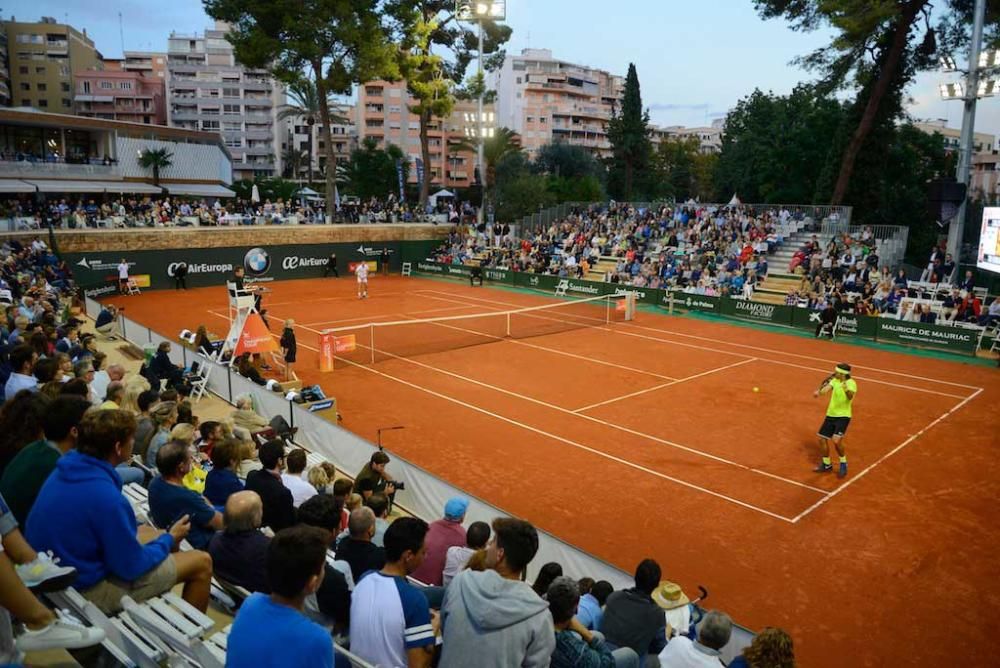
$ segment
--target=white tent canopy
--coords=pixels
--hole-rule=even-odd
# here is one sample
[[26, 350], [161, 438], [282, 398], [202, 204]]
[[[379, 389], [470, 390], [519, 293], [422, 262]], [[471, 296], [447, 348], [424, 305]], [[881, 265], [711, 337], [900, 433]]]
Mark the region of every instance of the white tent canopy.
[[735, 207], [741, 205], [742, 203], [735, 192], [731, 199], [727, 205], [727, 207]]
[[320, 195], [320, 193], [309, 187], [303, 187], [295, 194], [302, 196], [311, 197]]
[[431, 206], [437, 206], [437, 202], [438, 198], [451, 199], [455, 199], [455, 195], [453, 192], [443, 189], [429, 196], [428, 200]]
[[164, 184], [171, 195], [184, 195], [200, 197], [231, 197], [235, 196], [235, 192], [220, 185], [194, 184]]

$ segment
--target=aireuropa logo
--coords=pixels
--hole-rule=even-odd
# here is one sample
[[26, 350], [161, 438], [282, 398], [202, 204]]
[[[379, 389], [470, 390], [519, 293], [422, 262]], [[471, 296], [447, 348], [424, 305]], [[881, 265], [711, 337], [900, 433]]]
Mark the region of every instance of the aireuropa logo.
[[282, 261], [282, 269], [287, 271], [296, 269], [300, 267], [321, 267], [326, 266], [329, 262], [329, 258], [300, 257], [298, 256], [285, 256]]
[[169, 277], [173, 277], [177, 268], [182, 264], [187, 264], [189, 274], [206, 273], [227, 273], [233, 271], [233, 265], [229, 264], [217, 264], [197, 263], [191, 264], [179, 262], [173, 262], [168, 264], [167, 269], [167, 273]]
[[256, 247], [249, 250], [244, 257], [244, 267], [248, 273], [255, 276], [259, 276], [267, 273], [271, 263], [270, 257], [266, 250], [260, 247]]

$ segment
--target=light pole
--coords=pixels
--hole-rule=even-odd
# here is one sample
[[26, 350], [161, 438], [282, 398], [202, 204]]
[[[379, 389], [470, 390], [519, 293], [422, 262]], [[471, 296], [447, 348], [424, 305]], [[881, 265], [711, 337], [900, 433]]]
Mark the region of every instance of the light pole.
[[[980, 74], [985, 75], [997, 69], [1000, 52], [995, 51], [981, 52], [981, 48], [986, 6], [986, 0], [976, 0], [974, 12], [972, 34], [964, 86], [958, 82], [940, 85], [942, 98], [946, 100], [963, 100], [964, 106], [956, 179], [959, 184], [968, 185], [974, 149], [974, 129], [977, 98], [995, 95], [997, 82], [984, 77], [980, 81]], [[957, 214], [950, 223], [947, 250], [958, 265], [961, 261], [960, 252], [963, 238], [968, 197], [968, 191], [959, 206]], [[946, 56], [940, 60], [946, 71], [958, 71], [953, 58]]]
[[485, 196], [485, 176], [484, 143], [486, 135], [484, 124], [484, 99], [485, 87], [484, 83], [483, 24], [486, 20], [503, 21], [506, 17], [506, 0], [456, 0], [456, 15], [459, 20], [474, 21], [478, 22], [478, 45], [477, 76], [480, 86], [477, 103], [476, 133], [477, 137], [477, 167], [479, 175], [481, 196], [477, 216], [477, 222], [480, 226], [484, 222]]

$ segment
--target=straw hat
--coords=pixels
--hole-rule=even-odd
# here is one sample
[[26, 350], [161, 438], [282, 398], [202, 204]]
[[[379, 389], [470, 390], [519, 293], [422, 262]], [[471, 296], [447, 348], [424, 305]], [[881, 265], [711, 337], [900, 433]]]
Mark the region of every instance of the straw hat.
[[678, 584], [668, 581], [661, 581], [657, 588], [653, 591], [652, 596], [653, 600], [664, 610], [669, 610], [681, 607], [688, 604], [690, 601]]

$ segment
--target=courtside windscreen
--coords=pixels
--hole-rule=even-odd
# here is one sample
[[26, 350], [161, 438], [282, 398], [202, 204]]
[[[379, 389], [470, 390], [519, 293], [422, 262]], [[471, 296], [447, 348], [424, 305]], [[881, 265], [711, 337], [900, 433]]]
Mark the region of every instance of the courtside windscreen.
[[977, 258], [977, 266], [981, 269], [1000, 273], [1000, 207], [984, 207], [980, 241]]

